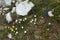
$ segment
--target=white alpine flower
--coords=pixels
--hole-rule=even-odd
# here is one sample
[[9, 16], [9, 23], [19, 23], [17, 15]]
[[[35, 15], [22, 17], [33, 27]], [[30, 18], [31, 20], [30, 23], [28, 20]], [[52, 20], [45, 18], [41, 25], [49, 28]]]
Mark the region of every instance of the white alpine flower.
[[28, 0], [27, 0], [25, 1], [24, 1], [20, 3], [16, 6], [16, 11], [17, 15], [22, 15], [23, 16], [27, 15], [30, 10], [34, 7], [34, 4], [32, 2], [28, 2]]
[[11, 13], [14, 13], [16, 8], [17, 7], [13, 7]]
[[8, 10], [10, 8], [5, 8], [2, 10]]
[[48, 25], [49, 25], [53, 24], [49, 22]]
[[54, 16], [52, 12], [54, 11], [48, 11], [48, 15], [51, 17], [53, 17]]
[[7, 6], [11, 5], [12, 0], [5, 0], [5, 2]]
[[17, 30], [15, 34], [18, 34], [18, 32]]
[[12, 38], [12, 34], [10, 34], [12, 33], [8, 34], [8, 38], [12, 39], [10, 38]]
[[24, 33], [27, 33], [27, 31], [24, 31]]
[[16, 6], [20, 3], [16, 2], [15, 5]]
[[5, 15], [6, 17], [6, 21], [7, 19], [8, 23], [12, 21], [11, 15], [10, 12]]

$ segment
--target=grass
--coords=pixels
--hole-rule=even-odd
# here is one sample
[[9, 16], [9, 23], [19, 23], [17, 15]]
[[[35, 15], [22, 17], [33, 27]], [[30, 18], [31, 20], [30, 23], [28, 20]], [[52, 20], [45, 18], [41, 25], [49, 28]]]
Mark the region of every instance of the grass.
[[[58, 17], [56, 17], [55, 18], [53, 17], [53, 18], [51, 18], [47, 16], [46, 17], [42, 18], [42, 13], [44, 9], [46, 9], [46, 8], [52, 8], [52, 9], [55, 9], [55, 11], [54, 11], [54, 15], [58, 16], [56, 14], [60, 15], [59, 13], [60, 13], [59, 9], [60, 10], [59, 4], [58, 3], [56, 3], [57, 0], [46, 0], [46, 1], [43, 0], [29, 0], [32, 1], [35, 4], [35, 7], [29, 13], [28, 15], [23, 17], [21, 15], [19, 18], [16, 19], [24, 19], [24, 18], [27, 18], [27, 20], [26, 21], [21, 21], [21, 23], [19, 23], [18, 22], [14, 24], [15, 27], [19, 29], [17, 31], [19, 31], [19, 33], [16, 36], [15, 33], [10, 31], [10, 29], [7, 28], [0, 31], [1, 33], [0, 33], [1, 35], [4, 35], [4, 36], [0, 36], [0, 39], [2, 40], [1, 38], [4, 38], [4, 36], [6, 36], [7, 35], [7, 33], [11, 32], [12, 34], [14, 34], [13, 36], [15, 37], [13, 39], [15, 39], [15, 40], [60, 40], [60, 25], [57, 25], [60, 24], [60, 22], [59, 22], [60, 21]], [[37, 21], [35, 25], [34, 22], [31, 23], [29, 23], [31, 21], [32, 18], [34, 20], [35, 18], [37, 19]], [[13, 24], [12, 25], [5, 23], [6, 21], [4, 20], [4, 22], [2, 22], [2, 24], [5, 24], [11, 28], [11, 27]], [[16, 17], [16, 14], [13, 14], [11, 15], [14, 18]], [[47, 24], [50, 22], [53, 24], [51, 26]], [[27, 30], [27, 33], [26, 34], [24, 34], [24, 30]], [[24, 29], [21, 29], [21, 26], [24, 26]], [[37, 17], [34, 17], [35, 14]], [[3, 16], [0, 16], [1, 19]], [[45, 2], [48, 4], [45, 4]], [[43, 20], [43, 22], [41, 20]], [[15, 15], [13, 16], [13, 15]], [[59, 26], [57, 27], [57, 26]], [[50, 29], [48, 30], [48, 29]], [[57, 34], [59, 34], [57, 35]], [[59, 21], [58, 20], [59, 20]], [[58, 22], [57, 21], [58, 21]], [[1, 22], [0, 22], [1, 23]], [[4, 26], [5, 27], [5, 26]], [[15, 30], [16, 31], [16, 30]], [[54, 35], [55, 34], [55, 35]], [[50, 37], [50, 38], [49, 38]]]

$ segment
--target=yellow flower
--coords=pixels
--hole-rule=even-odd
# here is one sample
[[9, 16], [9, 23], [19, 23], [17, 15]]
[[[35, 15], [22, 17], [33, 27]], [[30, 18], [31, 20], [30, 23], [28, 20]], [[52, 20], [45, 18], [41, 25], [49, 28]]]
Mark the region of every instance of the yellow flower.
[[12, 26], [12, 28], [15, 28], [15, 26]]
[[9, 29], [13, 32], [15, 30], [12, 28]]

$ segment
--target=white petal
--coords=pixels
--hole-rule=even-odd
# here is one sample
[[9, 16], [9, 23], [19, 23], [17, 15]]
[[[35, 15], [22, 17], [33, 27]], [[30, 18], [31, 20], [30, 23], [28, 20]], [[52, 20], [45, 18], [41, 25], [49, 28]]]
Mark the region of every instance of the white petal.
[[52, 11], [49, 11], [48, 14], [50, 17], [54, 16], [52, 13]]
[[6, 5], [11, 5], [12, 0], [5, 0]]
[[6, 14], [6, 19], [8, 22], [8, 23], [12, 21], [12, 19], [10, 13], [10, 12]]
[[17, 7], [13, 7], [11, 12], [14, 13], [16, 8]]
[[27, 33], [27, 31], [24, 31], [24, 33]]
[[2, 10], [8, 10], [10, 8], [5, 8]]
[[12, 38], [12, 34], [8, 34], [8, 37], [11, 38]]
[[16, 6], [16, 11], [17, 15], [21, 15], [24, 16], [28, 14], [28, 13], [32, 8], [33, 6], [34, 8], [34, 4], [31, 2], [27, 3], [29, 2], [23, 1], [25, 2], [22, 2]]
[[51, 25], [50, 21], [48, 24], [49, 25]]

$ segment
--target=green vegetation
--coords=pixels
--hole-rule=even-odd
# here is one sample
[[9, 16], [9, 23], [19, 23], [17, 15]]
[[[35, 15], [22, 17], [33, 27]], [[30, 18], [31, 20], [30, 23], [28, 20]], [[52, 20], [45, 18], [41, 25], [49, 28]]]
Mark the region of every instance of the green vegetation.
[[[6, 16], [2, 16], [0, 14], [0, 22], [1, 20], [0, 25], [1, 25], [2, 24], [4, 29], [0, 30], [0, 40], [1, 40], [6, 37], [8, 33], [11, 33], [13, 35], [13, 39], [11, 40], [60, 40], [60, 24], [59, 26], [60, 22], [60, 0], [59, 1], [58, 3], [58, 0], [29, 0], [32, 1], [35, 5], [34, 9], [33, 7], [32, 9], [27, 16], [18, 16], [15, 14], [14, 13], [10, 15], [14, 18], [12, 19], [16, 19], [15, 20], [8, 24], [5, 19], [4, 17]], [[54, 17], [49, 17], [48, 15], [45, 17], [44, 18], [42, 14], [45, 9], [49, 9], [48, 8], [54, 9], [54, 13], [53, 11]], [[48, 25], [49, 22], [53, 23], [50, 25]], [[18, 32], [18, 34], [14, 34], [16, 33], [17, 30]], [[24, 31], [27, 31], [27, 33], [24, 33]], [[22, 30], [22, 25], [24, 27]], [[1, 18], [3, 17], [4, 19]], [[10, 6], [9, 5], [9, 7], [10, 7]], [[46, 12], [46, 14], [47, 14], [47, 13]], [[1, 21], [2, 20], [4, 21]], [[36, 21], [35, 22], [35, 20], [36, 20]], [[0, 27], [1, 27], [2, 26], [0, 26]], [[14, 26], [14, 27], [13, 28], [13, 26]], [[16, 30], [16, 28], [17, 28], [17, 29]]]

